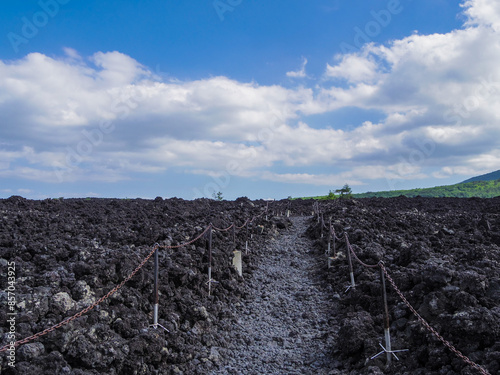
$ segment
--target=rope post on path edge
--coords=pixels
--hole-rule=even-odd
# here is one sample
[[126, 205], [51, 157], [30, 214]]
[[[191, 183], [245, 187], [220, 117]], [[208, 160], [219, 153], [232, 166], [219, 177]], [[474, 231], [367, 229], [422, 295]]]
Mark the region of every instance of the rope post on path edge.
[[208, 283], [209, 295], [211, 295], [211, 287], [212, 277], [211, 275], [212, 271], [211, 267], [212, 261], [212, 224], [210, 224], [210, 228], [208, 232], [208, 250], [209, 254], [208, 265]]
[[325, 227], [323, 213], [321, 213], [320, 223], [321, 221], [320, 229], [321, 227], [320, 232], [320, 238], [323, 238], [324, 236], [324, 225]]
[[[332, 258], [331, 251], [331, 245], [333, 232], [332, 229], [332, 217], [329, 218], [328, 243], [327, 252], [328, 268], [331, 268], [331, 263], [333, 258], [334, 260], [334, 255]], [[334, 241], [335, 241], [334, 237], [333, 240]]]
[[154, 294], [153, 317], [153, 324], [151, 325], [155, 330], [159, 326], [165, 330], [165, 331], [170, 332], [158, 322], [159, 297], [159, 258], [158, 260], [159, 245], [155, 243], [154, 262]]
[[345, 228], [344, 232], [345, 236], [346, 246], [346, 250], [348, 257], [349, 268], [350, 274], [351, 285], [348, 287], [346, 291], [350, 289], [351, 288], [355, 288], [355, 282], [353, 270], [352, 259], [350, 245], [347, 234], [347, 229], [349, 228]]
[[208, 244], [207, 242], [209, 256], [208, 265], [208, 291], [209, 297], [211, 294], [211, 285], [212, 283], [216, 283], [218, 282], [213, 279], [212, 278], [212, 239], [213, 225], [214, 224], [210, 223], [208, 233]]
[[385, 347], [379, 343], [379, 344], [383, 350], [370, 358], [373, 359], [386, 352], [387, 367], [391, 365], [392, 355], [398, 360], [400, 360], [395, 353], [400, 352], [408, 351], [408, 349], [396, 350], [392, 350], [390, 331], [390, 327], [389, 312], [387, 298], [386, 285], [385, 281], [384, 264], [382, 260], [379, 263], [380, 270], [381, 284], [381, 288], [383, 300], [384, 316], [384, 329]]
[[387, 295], [385, 281], [385, 276], [382, 268], [380, 268], [381, 284], [383, 298], [384, 310], [384, 326], [385, 346], [387, 362], [388, 367], [391, 363], [391, 347], [390, 326], [389, 315], [387, 299]]
[[247, 219], [246, 223], [246, 227], [245, 240], [245, 253], [248, 254], [248, 228], [249, 222]]
[[330, 257], [331, 249], [331, 243], [332, 231], [331, 222], [331, 218], [330, 216], [329, 225], [328, 238], [327, 247], [327, 251], [326, 253], [328, 257]]
[[235, 233], [236, 227], [233, 221], [232, 226], [232, 236], [233, 250], [236, 250], [236, 235]]

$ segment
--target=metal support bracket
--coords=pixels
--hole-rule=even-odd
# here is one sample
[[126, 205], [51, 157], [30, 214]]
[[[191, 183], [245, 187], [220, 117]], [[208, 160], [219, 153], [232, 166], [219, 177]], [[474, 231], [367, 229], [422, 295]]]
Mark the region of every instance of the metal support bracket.
[[155, 304], [154, 307], [154, 311], [153, 324], [152, 324], [148, 327], [154, 327], [152, 328], [156, 329], [159, 327], [163, 328], [166, 332], [170, 332], [169, 330], [159, 323], [158, 322], [158, 304]]
[[387, 350], [380, 342], [379, 344], [380, 346], [383, 350], [378, 353], [370, 358], [371, 360], [374, 359], [384, 353], [392, 354], [396, 359], [396, 360], [400, 360], [399, 359], [395, 353], [400, 352], [404, 352], [409, 351], [409, 349], [393, 350]]

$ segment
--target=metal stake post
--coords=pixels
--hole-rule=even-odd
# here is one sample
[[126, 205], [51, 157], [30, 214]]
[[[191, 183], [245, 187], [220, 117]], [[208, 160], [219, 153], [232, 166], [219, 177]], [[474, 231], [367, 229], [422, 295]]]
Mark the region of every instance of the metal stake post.
[[351, 254], [349, 241], [348, 240], [347, 233], [345, 233], [346, 247], [346, 251], [348, 255], [348, 260], [350, 272], [350, 276], [351, 282], [350, 288], [355, 288], [355, 283], [353, 271], [352, 260]]
[[158, 251], [158, 247], [157, 245], [154, 255], [154, 307], [153, 324], [154, 328], [156, 328], [158, 324], [158, 317], [159, 297], [159, 284], [158, 280], [159, 266]]
[[328, 243], [327, 254], [327, 261], [328, 269], [332, 268], [331, 267], [331, 263], [333, 259], [333, 257], [331, 255], [331, 229], [330, 227]]
[[396, 354], [398, 352], [405, 352], [409, 350], [409, 349], [392, 350], [390, 333], [389, 314], [388, 307], [386, 290], [385, 281], [385, 273], [384, 271], [385, 267], [382, 261], [379, 264], [380, 268], [381, 278], [381, 283], [383, 299], [384, 307], [384, 328], [385, 344], [385, 348], [380, 342], [379, 345], [383, 350], [370, 358], [373, 359], [377, 357], [385, 352], [387, 360], [387, 366], [391, 365], [391, 355], [393, 355], [398, 361], [399, 359]]
[[233, 250], [236, 250], [235, 229], [235, 225], [233, 221], [232, 225], [232, 229], [233, 245]]
[[321, 238], [323, 238], [324, 234], [323, 235], [324, 227], [324, 221], [323, 214], [321, 214]]
[[387, 363], [388, 367], [391, 363], [391, 343], [390, 330], [389, 313], [388, 308], [386, 288], [385, 281], [385, 276], [382, 267], [380, 269], [382, 291], [384, 307], [384, 326], [385, 340], [385, 344]]
[[246, 224], [246, 228], [245, 245], [245, 252], [247, 255], [248, 251], [248, 220], [247, 220]]
[[158, 260], [159, 245], [155, 243], [154, 264], [154, 293], [153, 318], [153, 322], [152, 326], [155, 330], [159, 326], [165, 330], [165, 331], [170, 332], [164, 327], [158, 323], [159, 299], [159, 258]]
[[333, 239], [333, 257], [336, 257], [336, 234], [334, 229], [333, 226], [331, 227]]
[[331, 249], [331, 237], [332, 235], [331, 226], [330, 224], [329, 230], [327, 246], [327, 256], [330, 257]]
[[326, 251], [328, 263], [328, 268], [331, 268], [331, 263], [332, 259], [331, 254], [331, 245], [332, 229], [331, 222], [331, 218], [330, 216], [329, 225], [328, 236], [327, 249], [327, 253]]
[[208, 233], [209, 236], [208, 241], [209, 262], [208, 269], [208, 281], [209, 297], [211, 294], [211, 285], [213, 281], [212, 278], [212, 267], [211, 269], [212, 261], [212, 224], [210, 224], [210, 227]]

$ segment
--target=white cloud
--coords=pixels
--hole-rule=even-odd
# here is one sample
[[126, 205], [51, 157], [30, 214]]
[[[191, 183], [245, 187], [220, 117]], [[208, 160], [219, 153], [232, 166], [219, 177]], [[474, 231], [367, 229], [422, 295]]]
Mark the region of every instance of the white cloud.
[[332, 186], [347, 184], [355, 186], [364, 184], [360, 181], [351, 179], [345, 174], [320, 174], [298, 173], [281, 173], [264, 172], [261, 177], [265, 180], [284, 183], [303, 184], [318, 186]]
[[443, 143], [449, 145], [458, 145], [466, 143], [471, 139], [480, 136], [484, 136], [483, 132], [484, 128], [479, 127], [475, 126], [463, 126], [459, 127], [449, 126], [429, 126], [424, 129], [428, 137], [436, 142]]
[[81, 61], [82, 59], [82, 58], [78, 52], [72, 48], [66, 47], [64, 47], [63, 50], [66, 55], [71, 59], [73, 60], [77, 60]]
[[468, 164], [472, 167], [476, 167], [476, 170], [483, 170], [484, 173], [489, 172], [493, 170], [497, 170], [500, 165], [500, 149], [495, 149], [497, 150], [493, 150], [475, 155], [471, 157]]
[[[405, 160], [404, 165], [410, 165], [414, 169], [398, 174], [405, 178], [423, 178], [429, 174], [420, 172], [430, 166], [444, 164], [451, 158], [455, 164], [452, 171], [463, 171], [473, 163], [475, 155], [486, 150], [488, 155], [500, 146], [497, 108], [500, 103], [500, 66], [496, 63], [500, 58], [500, 46], [497, 28], [491, 27], [498, 18], [499, 10], [498, 2], [478, 0], [465, 2], [469, 19], [468, 28], [453, 31], [446, 34], [414, 35], [392, 42], [387, 46], [367, 44], [357, 53], [340, 56], [336, 66], [327, 65], [325, 77], [344, 79], [351, 84], [347, 87], [337, 86], [322, 89], [318, 98], [323, 104], [323, 108], [335, 109], [350, 106], [384, 111], [388, 116], [378, 127], [375, 144], [367, 141], [366, 145], [384, 145], [388, 155]], [[409, 140], [433, 142], [435, 150], [429, 155], [422, 152], [415, 144], [409, 145]], [[391, 133], [393, 137], [393, 142], [383, 142]], [[490, 162], [491, 168], [498, 169], [498, 165]], [[396, 165], [395, 171], [403, 170]], [[420, 152], [423, 157], [416, 157]]]
[[[74, 50], [66, 48], [64, 57], [56, 58], [34, 53], [16, 61], [0, 61], [0, 121], [7, 126], [0, 127], [0, 176], [43, 181], [108, 181], [124, 181], [135, 173], [161, 173], [176, 166], [188, 173], [219, 177], [229, 170], [232, 175], [275, 181], [322, 185], [359, 184], [379, 178], [402, 179], [406, 180], [460, 175], [473, 170], [499, 169], [500, 133], [498, 107], [500, 103], [500, 41], [497, 24], [499, 5], [489, 0], [466, 1], [467, 27], [444, 34], [412, 35], [386, 45], [366, 44], [359, 52], [336, 57], [336, 64], [326, 64], [325, 77], [313, 88], [301, 87], [292, 89], [277, 85], [268, 86], [234, 80], [221, 76], [191, 81], [162, 80], [130, 56], [117, 52], [98, 52], [89, 58], [82, 57]], [[335, 112], [346, 108], [357, 108], [385, 113], [385, 118], [377, 122], [364, 121], [351, 130], [343, 130], [343, 124], [332, 121], [323, 126], [310, 122], [304, 116], [329, 113], [335, 119]], [[303, 59], [301, 70], [286, 73], [291, 78], [306, 78], [307, 59]], [[306, 169], [329, 171], [312, 173]]]
[[431, 174], [433, 177], [441, 179], [442, 178], [448, 178], [452, 176], [464, 176], [464, 180], [466, 179], [465, 176], [475, 176], [488, 173], [492, 171], [491, 169], [485, 168], [478, 169], [473, 167], [463, 166], [446, 166], [441, 168], [437, 171]]
[[287, 76], [293, 78], [304, 78], [307, 76], [305, 70], [306, 66], [308, 62], [307, 58], [303, 57], [303, 60], [302, 65], [300, 70], [296, 71], [290, 71], [286, 73]]
[[366, 82], [372, 82], [377, 76], [377, 64], [368, 56], [361, 56], [354, 54], [344, 55], [340, 57], [340, 62], [334, 66], [327, 64], [326, 76], [330, 78], [339, 78], [344, 79], [351, 83]]
[[97, 75], [105, 84], [113, 86], [123, 85], [127, 85], [134, 82], [138, 79], [142, 79], [144, 75], [152, 75], [148, 71], [144, 69], [142, 65], [132, 58], [126, 55], [116, 51], [107, 53], [97, 52], [92, 56], [91, 61], [102, 70], [97, 71]]
[[488, 26], [492, 27], [496, 31], [500, 31], [500, 2], [493, 0], [468, 0], [464, 2], [463, 7], [467, 9], [465, 12], [469, 19], [466, 25], [473, 26], [477, 25], [484, 26]]

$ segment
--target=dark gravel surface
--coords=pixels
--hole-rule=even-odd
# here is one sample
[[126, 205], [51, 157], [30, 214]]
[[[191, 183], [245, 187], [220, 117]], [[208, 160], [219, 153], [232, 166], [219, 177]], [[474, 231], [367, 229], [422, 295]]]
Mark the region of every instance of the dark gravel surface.
[[334, 359], [331, 352], [338, 328], [338, 323], [335, 317], [337, 302], [328, 291], [320, 274], [324, 258], [314, 252], [312, 241], [305, 234], [310, 220], [303, 217], [295, 217], [291, 219], [292, 225], [282, 234], [266, 243], [253, 278], [248, 283], [250, 290], [248, 298], [234, 305], [233, 309], [236, 319], [229, 324], [226, 333], [229, 338], [228, 348], [220, 350], [220, 369], [212, 373], [216, 374], [328, 374], [332, 366], [339, 365]]
[[[170, 331], [152, 328], [153, 261], [149, 261], [124, 287], [97, 307], [71, 323], [16, 349], [16, 368], [9, 367], [6, 353], [0, 353], [0, 373], [8, 375], [27, 374], [127, 375], [132, 374], [402, 374], [461, 375], [478, 374], [426, 331], [390, 288], [388, 297], [393, 349], [410, 348], [387, 369], [384, 356], [371, 360], [383, 339], [383, 315], [379, 273], [354, 264], [356, 288], [345, 292], [350, 280], [344, 241], [336, 242], [337, 258], [329, 269], [325, 255], [327, 235], [321, 238], [321, 225], [311, 218], [313, 201], [282, 201], [269, 204], [269, 212], [250, 225], [249, 253], [243, 255], [243, 278], [230, 266], [234, 247], [230, 231], [213, 233], [213, 278], [218, 282], [209, 296], [207, 286], [208, 254], [204, 238], [184, 248], [160, 252], [160, 323]], [[153, 244], [172, 245], [183, 243], [202, 232], [210, 222], [223, 229], [233, 222], [241, 226], [247, 218], [263, 213], [267, 203], [240, 198], [233, 202], [220, 202], [204, 199], [192, 201], [177, 199], [161, 200], [73, 199], [34, 201], [13, 197], [0, 201], [0, 347], [9, 342], [7, 266], [11, 262], [16, 262], [15, 299], [16, 334], [18, 340], [46, 329], [85, 308], [119, 284], [151, 250]], [[326, 223], [330, 216], [338, 236], [346, 229], [353, 248], [364, 262], [375, 264], [382, 258], [391, 276], [417, 311], [443, 336], [492, 375], [500, 372], [500, 199], [425, 199], [425, 197], [323, 202], [319, 205]], [[247, 231], [236, 231], [236, 248], [243, 250]], [[293, 213], [289, 220], [284, 214], [289, 208]]]
[[[251, 202], [243, 198], [235, 202], [217, 202], [209, 200], [185, 201], [178, 199], [162, 200], [75, 199], [31, 201], [18, 197], [0, 200], [0, 265], [3, 273], [0, 279], [0, 346], [8, 343], [7, 277], [6, 273], [8, 262], [16, 262], [15, 294], [16, 298], [16, 339], [24, 338], [48, 328], [83, 309], [111, 290], [130, 274], [151, 250], [153, 244], [172, 245], [183, 243], [201, 232], [211, 221], [216, 227], [225, 228], [233, 222], [240, 226], [245, 219], [261, 213], [266, 207], [266, 202]], [[217, 325], [231, 315], [229, 307], [244, 295], [247, 288], [231, 266], [232, 240], [229, 232], [213, 232], [213, 278], [219, 282], [210, 297], [207, 287], [208, 254], [204, 238], [187, 247], [160, 252], [160, 307], [159, 322], [171, 332], [151, 329], [153, 303], [153, 262], [149, 261], [125, 286], [96, 308], [72, 322], [38, 339], [17, 348], [14, 368], [8, 366], [6, 353], [0, 354], [0, 373], [5, 374], [182, 374], [205, 374], [216, 366], [210, 358], [212, 347], [227, 346], [225, 338], [217, 333]], [[249, 229], [254, 235], [250, 246], [256, 246], [276, 231], [276, 224], [258, 218]], [[246, 258], [245, 278], [251, 279], [253, 258]], [[239, 231], [236, 243], [241, 246], [245, 232]]]
[[[500, 199], [404, 198], [368, 199], [323, 204], [321, 208], [325, 222], [331, 217], [336, 233], [340, 235], [346, 230], [354, 250], [365, 263], [374, 264], [383, 259], [392, 278], [415, 309], [442, 336], [473, 361], [480, 364], [492, 374], [500, 374]], [[350, 282], [345, 241], [337, 242], [338, 257], [329, 271], [325, 264], [324, 274], [328, 283], [341, 295], [338, 316], [341, 320], [339, 334], [333, 353], [342, 364], [342, 373], [359, 374], [379, 373], [432, 375], [479, 374], [478, 370], [467, 365], [424, 328], [388, 284], [388, 299], [393, 349], [410, 349], [405, 353], [399, 353], [400, 361], [394, 360], [390, 369], [385, 369], [385, 354], [374, 360], [366, 360], [380, 350], [379, 343], [384, 341], [383, 323], [384, 319], [379, 269], [370, 270], [354, 261], [355, 288], [343, 293]], [[315, 221], [308, 233], [315, 239], [320, 238], [321, 226]], [[319, 253], [326, 248], [326, 238], [316, 241]]]

